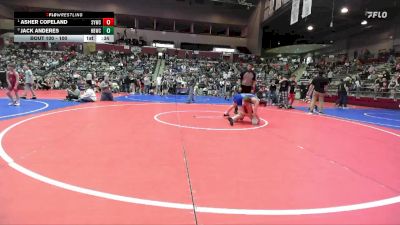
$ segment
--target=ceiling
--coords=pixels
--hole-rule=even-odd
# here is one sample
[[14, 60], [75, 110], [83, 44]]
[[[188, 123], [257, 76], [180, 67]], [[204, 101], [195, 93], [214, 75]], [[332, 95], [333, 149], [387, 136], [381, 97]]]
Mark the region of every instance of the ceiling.
[[[263, 48], [277, 47], [288, 44], [303, 43], [330, 43], [333, 41], [360, 33], [368, 29], [381, 29], [391, 26], [394, 20], [400, 17], [400, 0], [313, 0], [312, 10], [312, 14], [304, 19], [301, 18], [301, 5], [300, 8], [299, 22], [290, 26], [291, 3], [279, 10], [263, 24]], [[364, 26], [360, 24], [362, 20], [366, 19], [365, 11], [388, 11], [388, 19], [368, 19], [368, 25]], [[347, 14], [340, 13], [340, 9], [345, 6], [350, 10]], [[309, 31], [305, 28], [310, 25], [314, 26], [314, 31]], [[333, 26], [329, 27], [332, 20]], [[333, 10], [333, 20], [332, 17], [332, 8]], [[334, 7], [331, 6], [334, 2]]]
[[261, 0], [246, 0], [242, 1], [245, 3], [240, 3], [240, 1], [236, 0], [174, 0], [178, 2], [183, 2], [193, 6], [200, 5], [208, 5], [211, 7], [222, 7], [226, 9], [237, 9], [248, 10], [254, 7]]
[[298, 45], [292, 45], [279, 47], [267, 50], [265, 53], [270, 54], [302, 54], [318, 50], [329, 47], [329, 45], [323, 44], [300, 44]]
[[239, 0], [113, 0], [114, 1], [104, 0], [37, 0], [33, 1], [27, 0], [0, 0], [0, 3], [13, 11], [36, 11], [41, 10], [74, 11], [113, 11], [117, 16], [121, 15], [121, 21], [125, 18], [134, 16], [169, 19], [199, 22], [207, 22], [224, 24], [229, 25], [247, 25], [248, 19], [256, 7], [247, 7], [246, 4], [255, 5], [261, 0], [240, 0], [243, 3], [239, 4]]

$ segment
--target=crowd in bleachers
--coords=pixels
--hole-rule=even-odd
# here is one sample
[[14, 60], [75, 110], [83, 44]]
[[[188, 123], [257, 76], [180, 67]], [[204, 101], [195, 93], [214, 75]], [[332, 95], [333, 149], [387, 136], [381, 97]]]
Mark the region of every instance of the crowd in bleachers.
[[87, 55], [79, 54], [73, 59], [48, 74], [47, 77], [53, 80], [53, 89], [64, 89], [69, 86], [70, 83], [77, 83], [79, 89], [84, 89], [85, 84], [89, 82], [93, 84], [96, 89], [100, 89], [100, 84], [106, 76], [113, 85], [112, 86], [113, 91], [116, 92], [126, 90], [126, 84], [130, 83], [133, 79], [140, 79], [143, 74], [146, 75], [150, 74], [154, 69], [157, 60], [156, 58], [143, 55], [128, 55], [115, 52], [109, 52], [107, 53], [101, 52]]
[[356, 96], [360, 96], [394, 98], [398, 98], [400, 90], [400, 59], [379, 63], [363, 64], [358, 60], [356, 60], [337, 65], [338, 64], [316, 65], [312, 64], [307, 66], [307, 68], [300, 79], [301, 82], [308, 83], [311, 78], [319, 71], [322, 71], [326, 74], [330, 81], [329, 92], [334, 94], [341, 82], [346, 82], [346, 84], [349, 88], [350, 93]]
[[49, 71], [57, 67], [66, 61], [71, 57], [71, 52], [63, 51], [49, 51], [37, 49], [27, 48], [23, 48], [10, 47], [1, 49], [0, 54], [0, 67], [4, 71], [8, 64], [12, 63], [16, 64], [17, 68], [17, 72], [22, 72], [23, 65], [28, 65], [34, 74], [37, 88], [45, 87], [47, 86], [46, 81], [44, 77]]
[[[182, 59], [175, 56], [167, 56], [162, 59], [156, 57], [138, 53], [126, 54], [115, 52], [98, 52], [90, 54], [85, 54], [68, 51], [50, 51], [31, 49], [5, 48], [0, 51], [0, 64], [2, 68], [6, 68], [6, 64], [13, 62], [17, 64], [17, 71], [21, 71], [23, 65], [28, 65], [35, 76], [35, 89], [68, 89], [73, 84], [77, 85], [77, 89], [83, 91], [90, 83], [95, 91], [100, 91], [102, 82], [107, 78], [112, 92], [121, 92], [165, 95], [170, 94], [180, 94], [187, 93], [189, 88], [193, 87], [195, 95], [207, 95], [224, 97], [228, 99], [239, 90], [239, 84], [240, 73], [246, 69], [246, 63], [230, 62], [219, 59], [192, 59], [186, 58]], [[377, 64], [362, 64], [358, 61], [348, 62], [341, 64], [309, 64], [298, 81], [297, 90], [301, 99], [305, 99], [310, 81], [319, 73], [323, 73], [330, 81], [330, 93], [334, 95], [342, 82], [346, 82], [349, 92], [357, 95], [371, 93], [379, 97], [395, 97], [399, 90], [400, 76], [400, 60]], [[271, 104], [279, 104], [279, 90], [281, 81], [290, 77], [300, 64], [275, 60], [254, 62], [254, 71], [257, 75], [257, 95]], [[160, 73], [155, 73], [157, 67]], [[162, 66], [158, 65], [161, 61]]]
[[[164, 73], [161, 75], [160, 82], [162, 93], [175, 93], [181, 91], [185, 92], [188, 86], [193, 85], [196, 95], [207, 95], [224, 97], [227, 99], [231, 97], [233, 93], [239, 91], [239, 83], [240, 73], [245, 70], [247, 63], [235, 63], [219, 60], [191, 59], [179, 59], [175, 57], [169, 57], [166, 61], [166, 65]], [[298, 67], [285, 63], [281, 65], [274, 63], [266, 63], [253, 64], [255, 73], [257, 74], [257, 79], [258, 89], [268, 91], [267, 87], [271, 81], [274, 82], [278, 75], [288, 76]]]

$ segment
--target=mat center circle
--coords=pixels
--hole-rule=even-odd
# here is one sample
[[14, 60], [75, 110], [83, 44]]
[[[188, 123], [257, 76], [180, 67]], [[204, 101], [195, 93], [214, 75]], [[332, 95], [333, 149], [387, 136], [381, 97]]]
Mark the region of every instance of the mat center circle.
[[191, 110], [186, 110], [182, 111], [168, 111], [156, 114], [154, 118], [156, 121], [170, 126], [174, 126], [179, 128], [183, 128], [199, 130], [229, 131], [242, 131], [258, 129], [265, 127], [270, 123], [266, 120], [260, 117], [260, 123], [257, 125], [252, 125], [250, 119], [246, 118], [242, 121], [240, 121], [233, 126], [230, 126], [227, 118], [223, 116], [224, 112], [220, 111], [213, 111]]

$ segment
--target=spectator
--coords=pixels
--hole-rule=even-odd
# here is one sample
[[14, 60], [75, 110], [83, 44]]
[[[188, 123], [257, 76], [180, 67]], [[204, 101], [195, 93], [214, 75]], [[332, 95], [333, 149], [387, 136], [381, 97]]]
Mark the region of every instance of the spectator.
[[55, 80], [54, 85], [54, 89], [59, 89], [60, 87], [60, 82], [57, 80]]
[[262, 86], [258, 91], [256, 95], [258, 99], [259, 98], [260, 99], [260, 103], [258, 104], [262, 105], [267, 106], [268, 98], [268, 93], [265, 87], [266, 86]]
[[195, 101], [194, 97], [195, 93], [194, 91], [195, 83], [195, 78], [192, 76], [190, 76], [188, 82], [187, 81], [188, 92], [189, 96], [188, 97], [187, 103], [189, 103], [189, 104]]
[[270, 92], [269, 96], [271, 101], [271, 105], [273, 105], [277, 104], [277, 97], [276, 92], [277, 88], [277, 84], [279, 84], [279, 81], [275, 78], [274, 78], [270, 80], [270, 86], [269, 88]]
[[151, 86], [151, 81], [149, 75], [146, 74], [144, 77], [143, 81], [144, 83], [144, 92], [145, 94], [149, 94]]
[[279, 86], [279, 108], [283, 108], [287, 109], [289, 108], [288, 103], [288, 96], [289, 86], [289, 82], [286, 77], [282, 76], [280, 77]]
[[66, 100], [71, 101], [78, 100], [80, 97], [80, 93], [79, 89], [78, 89], [76, 84], [71, 84], [70, 87], [70, 89], [67, 89], [67, 93]]
[[287, 106], [291, 109], [295, 109], [293, 107], [293, 103], [295, 99], [297, 84], [296, 79], [296, 75], [293, 74], [291, 77], [290, 81], [289, 82], [289, 106]]
[[161, 91], [162, 77], [160, 76], [159, 75], [156, 79], [156, 93], [157, 95], [161, 95], [162, 89]]
[[135, 94], [136, 93], [137, 85], [137, 81], [133, 74], [130, 74], [129, 77], [129, 81], [128, 81], [130, 85], [130, 90], [132, 94]]
[[390, 98], [395, 99], [396, 99], [396, 89], [398, 86], [397, 82], [394, 76], [393, 77], [390, 82], [388, 86], [388, 87], [390, 91]]
[[305, 82], [301, 82], [299, 87], [300, 89], [300, 99], [304, 101], [306, 99], [307, 93], [307, 84], [306, 86]]
[[86, 76], [86, 84], [91, 85], [93, 84], [93, 75], [89, 72]]
[[131, 81], [130, 77], [132, 76], [129, 75], [125, 75], [123, 79], [122, 84], [123, 90], [121, 91], [128, 93], [132, 91], [133, 92], [135, 91], [131, 89], [130, 84], [131, 86]]
[[389, 87], [388, 89], [389, 85], [388, 82], [386, 78], [383, 78], [382, 81], [381, 91], [382, 93], [382, 97], [388, 97], [389, 95]]
[[342, 79], [341, 78], [338, 88], [338, 94], [339, 98], [337, 102], [338, 107], [345, 108], [343, 109], [347, 108], [347, 100], [348, 92], [349, 88], [346, 81]]
[[162, 95], [167, 95], [168, 93], [169, 87], [168, 82], [165, 78], [162, 82], [161, 89], [162, 87]]
[[333, 73], [331, 69], [328, 73], [328, 78], [330, 84], [332, 82], [333, 74]]

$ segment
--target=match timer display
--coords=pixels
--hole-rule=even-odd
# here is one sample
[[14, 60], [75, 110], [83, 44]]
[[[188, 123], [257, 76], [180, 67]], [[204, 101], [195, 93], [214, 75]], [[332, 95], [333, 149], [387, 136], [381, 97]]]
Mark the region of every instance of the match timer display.
[[114, 13], [110, 12], [14, 12], [14, 42], [96, 42], [100, 43], [109, 42], [114, 42], [114, 28], [115, 24]]

